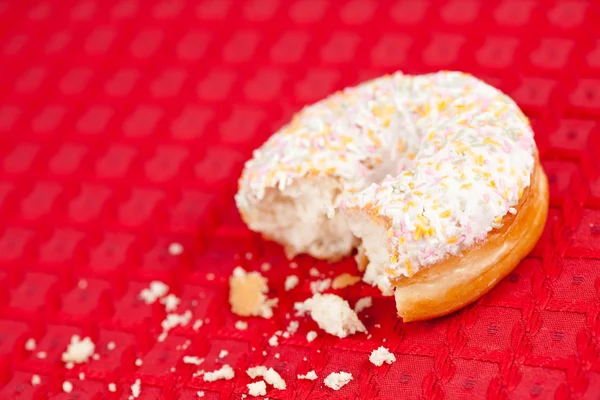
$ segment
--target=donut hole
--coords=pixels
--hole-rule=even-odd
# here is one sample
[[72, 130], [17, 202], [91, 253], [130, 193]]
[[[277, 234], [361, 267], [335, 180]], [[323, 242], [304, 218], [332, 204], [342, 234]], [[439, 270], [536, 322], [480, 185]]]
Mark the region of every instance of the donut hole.
[[264, 233], [265, 237], [283, 244], [287, 254], [290, 258], [297, 254], [306, 253], [321, 259], [337, 259], [349, 254], [357, 244], [356, 240], [350, 231], [343, 215], [337, 211], [332, 218], [328, 218], [328, 204], [333, 204], [342, 191], [339, 181], [330, 177], [314, 177], [296, 181], [282, 191], [277, 188], [267, 188], [264, 197], [247, 219], [250, 229]]

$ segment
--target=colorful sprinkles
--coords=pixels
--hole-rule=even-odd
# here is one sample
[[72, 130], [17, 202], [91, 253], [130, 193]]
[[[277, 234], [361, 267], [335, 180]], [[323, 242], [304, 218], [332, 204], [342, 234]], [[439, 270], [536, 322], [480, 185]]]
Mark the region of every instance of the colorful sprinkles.
[[529, 184], [534, 165], [535, 142], [528, 120], [513, 101], [498, 90], [467, 74], [456, 72], [441, 72], [432, 74], [413, 76], [396, 73], [341, 91], [300, 111], [291, 122], [270, 138], [247, 163], [240, 179], [236, 202], [242, 214], [247, 213], [264, 197], [267, 187], [283, 190], [297, 180], [310, 175], [327, 175], [335, 177], [342, 183], [345, 193], [332, 206], [334, 210], [360, 208], [389, 219], [388, 244], [391, 251], [387, 272], [392, 276], [411, 276], [424, 266], [433, 264], [484, 239], [490, 230], [501, 227], [503, 215], [517, 213], [516, 206]]

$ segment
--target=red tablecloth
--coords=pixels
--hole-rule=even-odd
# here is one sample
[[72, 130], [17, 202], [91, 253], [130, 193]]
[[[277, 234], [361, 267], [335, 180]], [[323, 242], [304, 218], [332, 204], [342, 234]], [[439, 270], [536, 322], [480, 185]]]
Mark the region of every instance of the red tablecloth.
[[[273, 366], [287, 382], [287, 391], [268, 388], [268, 398], [408, 399], [523, 398], [596, 399], [600, 394], [600, 130], [600, 8], [597, 1], [497, 0], [476, 1], [258, 0], [114, 0], [0, 1], [0, 398], [128, 398], [131, 385], [139, 378], [142, 398], [196, 398], [199, 390], [209, 399], [240, 399], [248, 390], [247, 366]], [[457, 69], [473, 73], [512, 95], [532, 120], [543, 164], [551, 182], [551, 210], [545, 233], [532, 255], [482, 300], [454, 315], [425, 323], [402, 324], [394, 315], [394, 304], [361, 283], [341, 292], [353, 304], [360, 296], [374, 296], [374, 306], [360, 315], [372, 336], [357, 335], [341, 340], [323, 333], [309, 345], [305, 333], [318, 328], [314, 322], [301, 318], [299, 331], [272, 348], [266, 343], [274, 331], [287, 327], [293, 303], [309, 296], [309, 268], [314, 266], [327, 276], [356, 269], [352, 259], [331, 266], [300, 257], [298, 270], [291, 270], [280, 248], [249, 233], [239, 218], [232, 199], [242, 164], [256, 147], [299, 108], [345, 86], [397, 69], [412, 73]], [[281, 301], [272, 320], [249, 318], [247, 331], [237, 330], [227, 302], [227, 279], [235, 265], [257, 270], [266, 261], [273, 267], [267, 272], [271, 293]], [[177, 312], [192, 311], [191, 323], [172, 330], [164, 342], [157, 341], [166, 310], [158, 303], [147, 305], [137, 297], [151, 280], [163, 280], [182, 301]], [[60, 358], [73, 334], [92, 338], [98, 357], [68, 370]], [[192, 374], [201, 368], [211, 372], [225, 362], [236, 369], [236, 379], [207, 383]], [[336, 393], [322, 384], [324, 376], [340, 369], [353, 374], [353, 381]], [[397, 362], [377, 368], [368, 361], [369, 352], [382, 344], [394, 352]], [[283, 289], [284, 278], [293, 271], [306, 280], [288, 294]], [[300, 382], [295, 375], [314, 369], [320, 379]], [[184, 354], [206, 358], [200, 367], [183, 363]], [[166, 248], [174, 242], [184, 245], [182, 255], [170, 255]], [[70, 394], [62, 392], [65, 380], [74, 386]], [[195, 332], [191, 324], [200, 318], [205, 323]], [[39, 375], [41, 384], [32, 387], [32, 375]], [[221, 349], [230, 353], [218, 360]], [[32, 337], [37, 347], [25, 344]]]

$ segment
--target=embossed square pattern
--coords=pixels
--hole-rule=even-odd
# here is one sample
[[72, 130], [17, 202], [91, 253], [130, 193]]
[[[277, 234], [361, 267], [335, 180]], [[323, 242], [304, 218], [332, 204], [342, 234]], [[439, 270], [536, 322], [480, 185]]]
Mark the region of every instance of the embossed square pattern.
[[[127, 399], [139, 378], [140, 399], [176, 398], [239, 399], [248, 393], [246, 367], [259, 365], [275, 368], [287, 382], [287, 391], [266, 387], [270, 399], [551, 399], [597, 399], [600, 395], [600, 35], [600, 4], [594, 0], [69, 0], [0, 0], [0, 399]], [[373, 296], [373, 306], [360, 314], [370, 334], [340, 339], [321, 332], [313, 321], [293, 316], [293, 303], [310, 297], [311, 266], [328, 276], [357, 271], [352, 259], [329, 265], [300, 256], [294, 270], [279, 247], [246, 230], [232, 201], [244, 160], [299, 108], [343, 87], [399, 69], [412, 74], [449, 69], [469, 71], [514, 97], [530, 118], [551, 189], [551, 207], [545, 233], [533, 252], [500, 284], [475, 304], [450, 316], [423, 323], [404, 324], [395, 317], [393, 303], [362, 283], [339, 291], [352, 304], [362, 297]], [[269, 296], [281, 298], [272, 319], [249, 318], [247, 330], [239, 330], [228, 306], [228, 278], [235, 265], [258, 271], [268, 262]], [[179, 299], [177, 313], [192, 312], [191, 320], [159, 339], [166, 306], [145, 303], [138, 295], [153, 279], [165, 282]], [[68, 365], [60, 359], [74, 334], [93, 339], [96, 354], [84, 364]], [[234, 379], [205, 383], [197, 370], [213, 371], [226, 363], [237, 371]], [[337, 392], [324, 386], [323, 377], [341, 370], [352, 373], [353, 380]], [[367, 360], [371, 351], [382, 345], [394, 352], [397, 362], [376, 367]], [[271, 347], [267, 340], [292, 320], [300, 320], [298, 331]], [[300, 285], [288, 293], [283, 289], [286, 276], [292, 273], [300, 276]], [[295, 378], [312, 369], [320, 378], [314, 381]], [[200, 366], [184, 362], [184, 355], [206, 359]], [[305, 336], [312, 329], [320, 333], [310, 344]], [[181, 244], [182, 252], [168, 250], [172, 243]]]

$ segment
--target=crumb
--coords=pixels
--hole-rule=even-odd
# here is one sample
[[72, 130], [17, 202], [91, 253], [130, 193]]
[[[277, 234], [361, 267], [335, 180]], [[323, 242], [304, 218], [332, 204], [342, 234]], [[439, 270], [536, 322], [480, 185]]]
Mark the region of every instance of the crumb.
[[303, 361], [307, 361], [307, 358], [305, 357], [304, 356]]
[[251, 260], [253, 258], [253, 254], [249, 252], [245, 253], [245, 256], [246, 260]]
[[114, 383], [109, 383], [108, 386], [108, 390], [113, 393], [117, 391], [116, 384]]
[[296, 269], [298, 266], [299, 265], [295, 262], [290, 262], [289, 267], [292, 269]]
[[235, 375], [234, 370], [230, 366], [226, 364], [219, 369], [212, 372], [206, 372], [203, 378], [205, 382], [212, 382], [223, 379], [228, 380], [233, 379]]
[[31, 382], [32, 386], [36, 386], [40, 384], [41, 383], [41, 379], [39, 375], [34, 374], [33, 376], [32, 374]]
[[297, 377], [298, 379], [313, 380], [317, 379], [317, 376], [314, 370], [312, 370], [303, 375], [297, 375]]
[[192, 327], [194, 331], [197, 331], [201, 326], [202, 328], [203, 322], [202, 320], [201, 320], [196, 320], [193, 325], [193, 327]]
[[62, 385], [62, 390], [66, 393], [71, 393], [73, 389], [73, 387], [72, 383], [68, 382], [69, 381], [64, 381]]
[[316, 277], [320, 276], [320, 272], [314, 267], [311, 267], [309, 271], [309, 275], [312, 277]]
[[255, 379], [256, 377], [260, 377], [264, 378], [267, 383], [271, 385], [275, 388], [281, 390], [285, 390], [287, 386], [285, 381], [281, 377], [273, 368], [267, 368], [263, 366], [255, 366], [257, 367], [248, 368], [246, 372], [251, 379]]
[[219, 354], [218, 358], [224, 358], [228, 355], [228, 351], [226, 350], [221, 350]]
[[239, 330], [246, 330], [248, 327], [248, 323], [244, 321], [238, 320], [235, 324], [235, 328]]
[[310, 283], [310, 287], [311, 291], [313, 294], [317, 293], [321, 293], [325, 291], [330, 287], [331, 283], [331, 280], [332, 279], [328, 278], [323, 280], [318, 280]]
[[297, 321], [290, 321], [286, 331], [292, 334], [296, 333], [299, 327], [299, 322]]
[[266, 272], [270, 270], [271, 268], [271, 264], [267, 262], [263, 262], [261, 265], [261, 271]]
[[265, 356], [267, 355], [267, 352], [263, 350], [262, 355]]
[[41, 351], [36, 354], [36, 355], [38, 359], [45, 359], [47, 357], [47, 353], [45, 351]]
[[78, 282], [78, 287], [80, 290], [84, 290], [88, 287], [88, 283], [86, 279], [80, 279]]
[[74, 367], [74, 363], [72, 362], [68, 362], [65, 364], [65, 368], [68, 369], [73, 369]]
[[326, 386], [334, 390], [338, 390], [344, 386], [348, 383], [353, 379], [352, 374], [343, 371], [338, 373], [333, 372], [326, 377], [324, 381], [325, 385]]
[[78, 335], [73, 335], [71, 339], [70, 343], [67, 347], [66, 351], [62, 354], [62, 358], [61, 358], [63, 362], [70, 362], [78, 364], [84, 363], [88, 362], [89, 358], [94, 354], [95, 349], [95, 345], [89, 337], [85, 337], [82, 341]]
[[260, 316], [267, 319], [272, 317], [273, 313], [272, 309], [277, 303], [277, 299], [268, 299], [266, 295], [268, 291], [267, 281], [259, 272], [253, 272], [247, 273], [240, 267], [236, 267], [230, 279], [230, 290], [229, 301], [232, 307], [232, 313], [242, 316]]
[[275, 335], [273, 335], [268, 341], [268, 343], [269, 345], [274, 347], [279, 345], [278, 341], [278, 337]]
[[107, 343], [107, 349], [110, 351], [114, 350], [116, 347], [116, 345], [114, 341], [111, 341]]
[[359, 313], [365, 309], [371, 307], [372, 305], [372, 298], [370, 297], [366, 297], [359, 299], [356, 303], [354, 309], [356, 313]]
[[134, 383], [134, 384], [131, 385], [131, 390], [133, 398], [138, 398], [141, 392], [141, 381], [140, 379], [136, 379]]
[[92, 355], [92, 359], [94, 360], [98, 360], [100, 359], [100, 355], [96, 353]]
[[313, 320], [317, 323], [320, 328], [333, 335], [342, 338], [357, 332], [365, 332], [366, 329], [355, 313], [350, 307], [347, 301], [336, 295], [330, 294], [315, 294], [313, 297], [294, 305], [299, 315], [309, 312]]
[[80, 372], [78, 375], [78, 377], [80, 380], [84, 380], [85, 378], [85, 374], [84, 372]]
[[369, 340], [372, 338], [372, 334], [370, 334], [367, 336], [367, 340], [368, 338]]
[[299, 284], [299, 280], [298, 276], [294, 275], [289, 275], [288, 277], [287, 275], [284, 285], [284, 287], [286, 291], [289, 291], [293, 289]]
[[139, 367], [143, 365], [143, 363], [142, 359], [138, 359], [140, 358], [136, 359], [135, 364], [135, 365]]
[[382, 346], [377, 349], [373, 350], [368, 360], [373, 364], [377, 366], [381, 366], [384, 362], [388, 364], [391, 364], [396, 361], [395, 355], [391, 354], [388, 349]]
[[170, 244], [168, 248], [168, 253], [173, 256], [181, 255], [183, 252], [183, 247], [181, 244], [174, 242]]
[[267, 395], [266, 394], [266, 385], [264, 381], [260, 379], [260, 381], [253, 383], [251, 383], [247, 384], [247, 385], [249, 392], [248, 394], [254, 397], [263, 396]]
[[34, 338], [30, 338], [26, 341], [25, 345], [25, 349], [29, 351], [32, 351], [36, 349], [36, 342]]
[[377, 328], [381, 328], [381, 325], [379, 324], [374, 324], [374, 327]]
[[200, 358], [196, 356], [184, 356], [183, 358], [183, 362], [186, 364], [200, 365], [201, 364], [204, 362], [204, 358]]
[[152, 304], [158, 299], [164, 296], [168, 293], [169, 286], [159, 281], [151, 281], [149, 287], [142, 290], [139, 295], [140, 298], [145, 301], [146, 304]]
[[186, 326], [190, 321], [192, 317], [192, 314], [190, 310], [186, 310], [184, 314], [179, 314], [173, 313], [167, 314], [166, 319], [161, 322], [161, 326], [163, 330], [162, 334], [159, 337], [159, 341], [163, 341], [166, 337], [168, 331], [178, 326]]
[[309, 343], [315, 340], [317, 336], [317, 333], [314, 331], [309, 331], [306, 336], [306, 338]]
[[280, 359], [280, 354], [278, 353], [277, 352], [274, 356], [274, 358], [279, 359]]
[[175, 367], [171, 367], [170, 370], [170, 372], [175, 372], [176, 370], [176, 368]]
[[199, 398], [204, 397], [205, 394], [204, 391], [199, 391], [198, 390], [197, 395]]
[[216, 277], [214, 273], [207, 273], [206, 278], [209, 281], [213, 281], [215, 278]]
[[165, 310], [166, 312], [170, 312], [175, 311], [180, 303], [181, 302], [179, 298], [173, 294], [170, 294], [165, 297], [161, 298], [160, 303], [164, 305], [165, 305]]
[[341, 289], [355, 284], [360, 281], [361, 278], [359, 276], [355, 276], [348, 273], [343, 273], [339, 275], [332, 281], [332, 288], [335, 289]]

